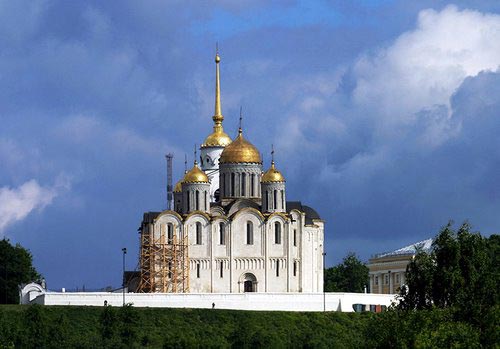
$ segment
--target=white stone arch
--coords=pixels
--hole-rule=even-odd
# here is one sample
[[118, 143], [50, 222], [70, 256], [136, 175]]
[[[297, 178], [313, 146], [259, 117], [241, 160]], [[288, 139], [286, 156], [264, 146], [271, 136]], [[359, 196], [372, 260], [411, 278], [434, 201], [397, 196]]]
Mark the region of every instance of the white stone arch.
[[[266, 226], [267, 234], [268, 238], [267, 239], [269, 243], [283, 246], [284, 249], [288, 241], [288, 226], [289, 220], [284, 217], [281, 214], [276, 213], [269, 215]], [[280, 235], [279, 244], [276, 244], [276, 237], [275, 226], [278, 222], [280, 226]]]
[[26, 285], [20, 290], [20, 304], [29, 304], [37, 297], [45, 293], [45, 291], [42, 286], [36, 283], [30, 283]]
[[263, 223], [264, 225], [265, 218], [260, 211], [252, 207], [246, 207], [234, 213], [230, 218], [233, 222], [234, 221], [241, 219], [241, 215], [247, 216], [245, 215], [249, 214], [255, 217], [259, 222], [259, 228]]
[[241, 273], [238, 284], [239, 284], [240, 292], [257, 292], [258, 290], [258, 281], [255, 275], [251, 272], [246, 272], [242, 274]]
[[164, 211], [157, 217], [154, 223], [154, 235], [155, 239], [159, 238], [161, 234], [167, 234], [167, 225], [172, 223], [173, 229], [173, 234], [177, 236], [177, 238], [182, 238], [182, 232], [183, 223], [181, 217], [177, 213], [170, 211]]
[[[250, 253], [260, 257], [265, 253], [265, 223], [264, 218], [260, 212], [252, 208], [244, 208], [231, 217], [231, 235], [233, 246], [235, 253], [241, 257], [248, 257]], [[247, 244], [247, 223], [252, 222], [253, 239], [251, 245]]]
[[228, 215], [231, 216], [246, 208], [252, 208], [258, 211], [259, 211], [259, 206], [255, 201], [248, 199], [238, 199], [233, 203], [229, 209]]
[[211, 233], [211, 223], [208, 217], [204, 214], [196, 212], [187, 217], [184, 223], [184, 228], [188, 235], [189, 243], [191, 245], [196, 244], [196, 224], [199, 223], [201, 224], [202, 245], [206, 245], [210, 242], [209, 237]]
[[223, 216], [218, 216], [213, 219], [211, 223], [212, 227], [212, 240], [216, 242], [216, 244], [220, 244], [220, 224], [222, 223], [224, 226], [224, 245], [228, 245], [228, 239], [230, 232], [230, 224], [231, 222], [227, 217]]

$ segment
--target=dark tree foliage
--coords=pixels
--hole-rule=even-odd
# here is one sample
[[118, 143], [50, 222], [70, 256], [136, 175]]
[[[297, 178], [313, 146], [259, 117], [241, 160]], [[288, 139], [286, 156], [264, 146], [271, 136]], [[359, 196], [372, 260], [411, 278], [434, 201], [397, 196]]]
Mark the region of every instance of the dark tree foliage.
[[353, 252], [350, 252], [343, 260], [343, 262], [333, 267], [326, 269], [325, 274], [325, 291], [330, 292], [363, 292], [365, 286], [367, 286], [369, 282], [369, 268], [359, 260]]
[[0, 242], [0, 304], [14, 304], [19, 303], [19, 292], [18, 287], [20, 284], [27, 283], [40, 279], [40, 276], [32, 265], [32, 257], [29, 251], [18, 244], [14, 246], [6, 239], [2, 239]]
[[499, 291], [500, 283], [499, 265], [500, 241], [498, 234], [486, 238], [477, 233], [472, 232], [469, 224], [464, 222], [456, 232], [451, 222], [442, 229], [433, 242], [432, 251], [428, 254], [420, 250], [408, 266], [406, 276], [407, 285], [400, 291], [400, 302], [397, 308], [404, 311], [430, 309], [449, 309], [453, 315], [453, 319], [470, 325], [479, 330], [483, 344], [488, 345], [498, 340], [498, 335], [494, 329], [498, 327]]

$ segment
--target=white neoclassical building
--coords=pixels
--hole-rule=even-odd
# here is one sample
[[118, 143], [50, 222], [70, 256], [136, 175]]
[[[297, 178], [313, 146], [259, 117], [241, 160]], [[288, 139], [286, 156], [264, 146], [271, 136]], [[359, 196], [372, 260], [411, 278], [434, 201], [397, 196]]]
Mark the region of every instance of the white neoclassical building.
[[146, 212], [141, 225], [140, 292], [240, 293], [249, 292], [323, 292], [323, 280], [324, 223], [315, 210], [296, 201], [286, 201], [286, 182], [284, 176], [277, 170], [273, 159], [270, 168], [264, 171], [260, 151], [245, 138], [241, 126], [236, 138], [232, 140], [223, 130], [220, 94], [219, 54], [215, 57], [216, 67], [215, 112], [213, 131], [202, 144], [200, 158], [176, 185], [174, 191], [174, 211]]

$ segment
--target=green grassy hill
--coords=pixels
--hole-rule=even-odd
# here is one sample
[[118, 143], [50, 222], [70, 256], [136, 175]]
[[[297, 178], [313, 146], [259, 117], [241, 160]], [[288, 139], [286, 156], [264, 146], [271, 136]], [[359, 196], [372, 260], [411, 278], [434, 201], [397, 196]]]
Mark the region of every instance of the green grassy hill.
[[[0, 348], [231, 348], [406, 348], [415, 347], [428, 348], [441, 347], [474, 348], [481, 344], [496, 343], [494, 338], [484, 341], [479, 331], [468, 323], [453, 322], [449, 312], [441, 310], [410, 312], [388, 311], [382, 314], [364, 313], [336, 313], [261, 312], [201, 309], [184, 309], [117, 307], [28, 306], [7, 305], [0, 307]], [[493, 318], [492, 331], [496, 326]], [[496, 317], [497, 311], [491, 313]]]
[[57, 348], [68, 347], [92, 348], [99, 347], [152, 347], [159, 348], [210, 347], [217, 348], [294, 347], [359, 347], [363, 341], [363, 328], [366, 315], [354, 314], [332, 313], [253, 312], [247, 311], [147, 308], [81, 307], [51, 306], [0, 306], [0, 346]]

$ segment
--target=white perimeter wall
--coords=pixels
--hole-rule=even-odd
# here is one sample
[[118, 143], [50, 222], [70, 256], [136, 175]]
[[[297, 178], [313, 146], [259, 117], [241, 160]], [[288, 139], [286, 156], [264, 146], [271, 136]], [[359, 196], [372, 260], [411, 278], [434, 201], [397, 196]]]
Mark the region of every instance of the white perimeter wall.
[[[323, 311], [325, 302], [327, 311], [354, 312], [352, 304], [381, 305], [390, 306], [396, 295], [378, 294], [351, 293], [255, 293], [231, 294], [227, 293], [179, 294], [163, 294], [125, 293], [125, 301], [137, 307], [201, 308], [211, 308], [214, 302], [217, 309], [289, 311]], [[106, 300], [108, 305], [119, 306], [123, 304], [123, 295], [119, 293], [94, 292], [67, 293], [50, 292], [41, 294], [30, 302], [46, 305], [103, 306]]]

